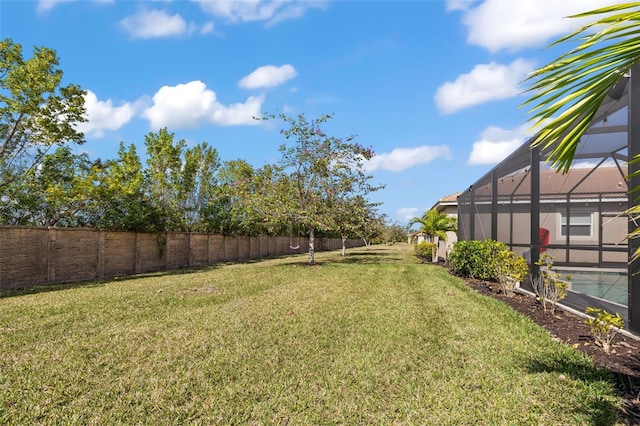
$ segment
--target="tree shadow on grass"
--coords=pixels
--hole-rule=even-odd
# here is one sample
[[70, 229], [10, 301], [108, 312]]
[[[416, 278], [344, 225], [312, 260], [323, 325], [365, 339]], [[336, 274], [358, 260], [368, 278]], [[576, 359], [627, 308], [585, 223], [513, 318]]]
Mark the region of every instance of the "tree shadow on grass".
[[[586, 361], [566, 360], [555, 358], [551, 358], [543, 361], [535, 359], [526, 361], [526, 369], [533, 373], [551, 373], [558, 376], [558, 380], [576, 380], [586, 383], [590, 388], [601, 387], [602, 392], [592, 390], [590, 398], [581, 399], [581, 404], [569, 408], [577, 414], [590, 417], [590, 425], [607, 425], [616, 424], [622, 415], [615, 403], [605, 398], [603, 394], [610, 394], [615, 390], [612, 374], [605, 370], [600, 370]], [[609, 387], [612, 392], [606, 392]]]
[[376, 264], [397, 262], [402, 260], [402, 258], [394, 256], [388, 253], [372, 252], [358, 252], [356, 253], [347, 253], [346, 256], [340, 258], [336, 263], [357, 264]]
[[229, 262], [222, 262], [208, 265], [194, 266], [182, 268], [149, 272], [132, 275], [127, 275], [104, 278], [99, 278], [77, 281], [47, 284], [30, 285], [23, 288], [0, 290], [0, 299], [35, 294], [81, 288], [90, 288], [101, 287], [111, 283], [126, 280], [133, 280], [174, 275], [180, 275], [207, 272], [231, 264], [250, 264], [259, 263], [266, 260], [288, 258], [292, 261], [282, 263], [276, 266], [289, 266], [293, 264], [301, 266], [318, 266], [330, 264], [377, 264], [397, 261], [402, 259], [386, 253], [370, 252], [349, 253], [344, 257], [339, 257], [329, 260], [319, 261], [311, 265], [292, 256], [302, 255], [306, 253], [287, 254], [278, 256]]
[[348, 264], [381, 264], [397, 262], [402, 260], [402, 258], [394, 256], [388, 253], [372, 252], [357, 252], [351, 253], [347, 252], [345, 256], [336, 255], [330, 258], [323, 258], [320, 260], [316, 260], [312, 265], [305, 261], [301, 261], [297, 258], [290, 261], [281, 263], [275, 266], [289, 266], [293, 265], [310, 267], [327, 265]]
[[0, 299], [36, 294], [52, 292], [78, 288], [94, 288], [103, 286], [108, 282], [113, 280], [99, 280], [83, 281], [62, 283], [34, 285], [22, 288], [2, 290], [0, 292]]
[[[143, 279], [151, 277], [158, 277], [199, 273], [203, 273], [229, 265], [238, 264], [254, 264], [269, 260], [287, 258], [293, 256], [290, 254], [283, 255], [233, 261], [221, 261], [217, 263], [165, 270], [151, 271], [137, 274], [100, 278], [96, 278], [84, 280], [46, 284], [35, 284], [13, 289], [0, 289], [0, 299], [33, 294], [46, 293], [56, 291], [61, 291], [71, 289], [101, 287], [110, 283], [127, 280], [132, 280]], [[307, 264], [296, 260], [286, 264], [297, 263], [303, 265]]]
[[57, 283], [33, 285], [15, 289], [0, 290], [0, 299], [28, 295], [82, 288], [93, 288], [102, 287], [110, 283], [142, 279], [152, 277], [158, 277], [174, 275], [179, 275], [208, 272], [225, 264], [215, 264], [211, 265], [197, 266], [185, 268], [159, 271], [142, 273], [133, 275], [127, 275], [104, 278], [97, 278], [86, 280]]

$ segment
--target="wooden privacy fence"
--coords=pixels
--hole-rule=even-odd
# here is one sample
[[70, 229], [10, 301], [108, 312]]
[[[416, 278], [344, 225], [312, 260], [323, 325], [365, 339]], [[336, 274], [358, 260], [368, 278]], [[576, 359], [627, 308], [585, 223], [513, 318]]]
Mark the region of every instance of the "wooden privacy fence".
[[[290, 237], [248, 236], [228, 236], [207, 234], [175, 232], [156, 233], [123, 232], [81, 228], [41, 228], [0, 226], [0, 290], [19, 289], [31, 286], [106, 278], [227, 262], [244, 261], [307, 252], [308, 238], [296, 237], [295, 242], [300, 248], [296, 250], [290, 248]], [[323, 239], [315, 238], [315, 247], [317, 251], [341, 249], [342, 239]], [[345, 243], [348, 248], [364, 245], [359, 239], [350, 239]]]

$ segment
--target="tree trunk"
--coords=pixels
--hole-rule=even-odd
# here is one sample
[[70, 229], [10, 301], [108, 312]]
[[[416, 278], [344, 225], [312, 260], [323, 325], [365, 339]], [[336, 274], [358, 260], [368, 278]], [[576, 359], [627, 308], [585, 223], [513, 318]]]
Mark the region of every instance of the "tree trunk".
[[369, 242], [366, 238], [362, 238], [363, 241], [367, 250], [369, 250], [370, 246], [370, 241], [371, 243], [370, 239]]
[[439, 238], [438, 236], [434, 236], [433, 239], [434, 244], [435, 244], [433, 249], [432, 250], [432, 263], [438, 263], [438, 250]]
[[309, 255], [308, 262], [309, 266], [314, 264], [315, 251], [314, 244], [314, 230], [312, 226], [310, 229], [309, 227]]
[[342, 256], [345, 256], [346, 254], [346, 236], [342, 236]]

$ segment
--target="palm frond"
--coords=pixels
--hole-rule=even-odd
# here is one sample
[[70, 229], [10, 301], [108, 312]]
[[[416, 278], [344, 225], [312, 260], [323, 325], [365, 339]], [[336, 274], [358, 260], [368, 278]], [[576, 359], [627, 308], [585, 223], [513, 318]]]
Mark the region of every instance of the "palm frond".
[[556, 46], [562, 43], [577, 43], [578, 46], [530, 74], [526, 81], [529, 85], [528, 92], [532, 93], [531, 97], [521, 105], [531, 108], [528, 113], [534, 123], [533, 129], [538, 131], [534, 146], [540, 146], [544, 149], [551, 149], [550, 158], [554, 166], [565, 172], [570, 168], [577, 145], [606, 96], [618, 82], [636, 63], [640, 62], [640, 2], [630, 2], [601, 8], [571, 16], [571, 18], [600, 17], [595, 21], [578, 29], [554, 42], [551, 46]]

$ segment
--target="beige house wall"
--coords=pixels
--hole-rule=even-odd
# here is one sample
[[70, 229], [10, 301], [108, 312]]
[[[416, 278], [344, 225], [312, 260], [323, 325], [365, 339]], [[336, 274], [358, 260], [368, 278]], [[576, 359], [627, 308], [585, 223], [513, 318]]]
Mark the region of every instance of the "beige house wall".
[[[598, 203], [577, 203], [571, 206], [571, 213], [587, 213], [591, 215], [591, 232], [589, 236], [580, 236], [572, 235], [569, 242], [570, 245], [598, 246], [600, 235], [600, 223], [602, 223], [602, 242], [604, 247], [626, 247], [626, 239], [628, 222], [626, 217], [616, 210], [622, 207], [617, 203], [608, 204], [604, 203], [599, 209]], [[530, 213], [527, 207], [518, 206], [513, 213], [512, 239], [509, 234], [510, 228], [499, 224], [509, 224], [509, 213], [498, 213], [498, 240], [508, 243], [512, 240], [514, 244], [530, 244]], [[564, 204], [553, 205], [547, 204], [540, 204], [540, 227], [550, 230], [549, 245], [567, 245], [567, 238], [561, 234], [561, 217], [566, 211]], [[590, 250], [580, 250], [575, 248], [570, 250], [569, 258], [572, 263], [598, 264], [598, 251]], [[626, 252], [604, 252], [602, 261], [606, 263], [625, 263], [628, 257]], [[549, 254], [553, 256], [555, 261], [561, 263], [567, 262], [567, 251], [563, 249], [550, 249]], [[522, 254], [528, 249], [520, 247], [514, 247], [515, 252]], [[598, 210], [602, 209], [602, 217]]]

